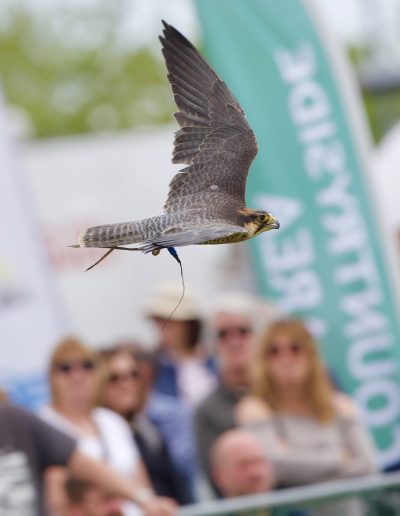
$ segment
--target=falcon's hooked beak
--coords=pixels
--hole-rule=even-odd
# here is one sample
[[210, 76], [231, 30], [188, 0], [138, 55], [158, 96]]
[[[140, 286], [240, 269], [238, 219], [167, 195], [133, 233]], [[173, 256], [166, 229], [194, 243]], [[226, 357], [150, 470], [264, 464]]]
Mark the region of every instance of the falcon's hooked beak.
[[261, 219], [263, 218], [262, 224], [260, 226], [259, 232], [263, 232], [268, 231], [274, 229], [278, 229], [280, 228], [280, 224], [276, 217], [269, 213], [265, 212], [265, 214], [259, 218]]
[[273, 221], [268, 224], [270, 227], [270, 229], [278, 229], [280, 228], [280, 224], [278, 220], [274, 217], [273, 216]]

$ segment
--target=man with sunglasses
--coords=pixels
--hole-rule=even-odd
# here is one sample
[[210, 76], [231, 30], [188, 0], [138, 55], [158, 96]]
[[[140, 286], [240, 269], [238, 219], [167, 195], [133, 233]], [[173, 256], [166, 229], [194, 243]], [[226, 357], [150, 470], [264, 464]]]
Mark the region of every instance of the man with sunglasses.
[[219, 384], [215, 389], [199, 406], [195, 414], [195, 429], [198, 453], [199, 458], [203, 471], [216, 494], [221, 494], [213, 481], [210, 460], [210, 451], [217, 438], [226, 431], [236, 426], [234, 414], [237, 403], [248, 390], [250, 365], [255, 349], [255, 339], [258, 328], [263, 328], [278, 315], [276, 310], [272, 305], [258, 303], [256, 299], [243, 293], [232, 292], [225, 295], [216, 301], [211, 320], [211, 324], [215, 339], [215, 350], [218, 361]]

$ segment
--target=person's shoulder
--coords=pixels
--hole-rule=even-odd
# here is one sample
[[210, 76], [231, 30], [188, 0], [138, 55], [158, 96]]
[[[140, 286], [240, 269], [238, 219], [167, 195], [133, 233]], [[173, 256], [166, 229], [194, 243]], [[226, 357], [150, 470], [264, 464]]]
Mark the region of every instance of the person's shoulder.
[[38, 415], [24, 407], [17, 405], [6, 403], [4, 404], [0, 404], [0, 415], [5, 418], [10, 422], [14, 422], [20, 425], [34, 425], [38, 423], [42, 423], [42, 419]]
[[200, 411], [207, 410], [217, 404], [219, 404], [219, 402], [221, 398], [221, 391], [219, 386], [217, 385], [198, 405], [196, 411]]
[[341, 418], [354, 420], [359, 418], [359, 412], [357, 407], [351, 398], [345, 394], [340, 392], [336, 392], [333, 397], [333, 404], [336, 415]]
[[54, 419], [57, 419], [57, 414], [53, 408], [49, 405], [43, 405], [37, 410], [36, 415], [43, 420], [52, 423], [54, 422]]
[[111, 425], [119, 427], [129, 427], [128, 422], [120, 415], [114, 411], [107, 408], [101, 407], [96, 407], [93, 411], [92, 415], [94, 419], [99, 426], [109, 426]]
[[272, 415], [272, 411], [266, 401], [259, 397], [252, 395], [247, 395], [239, 402], [236, 408], [235, 413], [235, 418], [238, 424], [244, 424], [242, 425], [258, 423], [269, 419]]
[[35, 417], [31, 412], [20, 406], [15, 405], [7, 403], [0, 403], [0, 415], [5, 418], [9, 420], [13, 419], [18, 420], [24, 419], [26, 420], [30, 419], [34, 419]]
[[213, 390], [199, 403], [195, 409], [194, 413], [194, 417], [195, 421], [199, 424], [204, 424], [204, 420], [212, 419], [216, 412], [218, 412], [221, 408], [222, 403], [221, 394], [218, 386]]
[[2, 414], [6, 414], [10, 413], [10, 414], [14, 413], [18, 413], [20, 410], [20, 408], [15, 406], [8, 403], [0, 403], [0, 413]]
[[4, 418], [9, 424], [11, 428], [16, 428], [30, 434], [35, 433], [44, 435], [48, 438], [57, 437], [61, 434], [65, 437], [65, 432], [38, 415], [38, 413], [35, 413], [20, 406], [9, 404], [0, 405], [0, 416]]

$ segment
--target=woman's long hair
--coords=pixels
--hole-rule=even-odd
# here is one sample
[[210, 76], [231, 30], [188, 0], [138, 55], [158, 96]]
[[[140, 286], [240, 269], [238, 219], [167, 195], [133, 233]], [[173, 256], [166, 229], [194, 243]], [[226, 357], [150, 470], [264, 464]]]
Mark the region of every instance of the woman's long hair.
[[304, 351], [309, 363], [309, 371], [305, 380], [304, 391], [306, 400], [310, 407], [312, 415], [321, 423], [329, 423], [334, 418], [333, 397], [333, 389], [324, 365], [319, 355], [316, 343], [310, 333], [301, 321], [293, 319], [288, 319], [275, 322], [270, 325], [260, 338], [253, 371], [252, 393], [265, 400], [273, 411], [279, 412], [282, 407], [280, 406], [279, 387], [273, 379], [268, 358], [269, 350], [273, 346], [276, 336], [283, 334], [287, 336]]

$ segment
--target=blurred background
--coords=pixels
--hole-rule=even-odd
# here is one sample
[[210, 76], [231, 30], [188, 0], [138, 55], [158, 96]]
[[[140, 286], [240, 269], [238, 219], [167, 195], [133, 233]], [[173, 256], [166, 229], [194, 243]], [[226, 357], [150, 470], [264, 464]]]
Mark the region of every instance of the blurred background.
[[[166, 78], [158, 40], [161, 18], [167, 18], [171, 23], [184, 28], [187, 36], [201, 45], [201, 33], [194, 3], [189, 0], [173, 0], [167, 4], [161, 1], [153, 0], [144, 4], [134, 0], [108, 2], [100, 0], [79, 0], [69, 1], [1, 0], [1, 72], [3, 89], [14, 128], [19, 136], [35, 140], [72, 135], [137, 129], [170, 123], [174, 106]], [[399, 26], [399, 6], [397, 0], [358, 0], [330, 2], [326, 0], [316, 0], [316, 4], [348, 55], [361, 87], [374, 143], [379, 143], [391, 127], [396, 123], [400, 108], [398, 98], [398, 64], [400, 57]]]
[[[165, 253], [155, 256], [116, 252], [91, 272], [84, 272], [101, 254], [97, 250], [71, 249], [65, 246], [76, 243], [79, 232], [90, 225], [144, 218], [161, 212], [171, 178], [181, 168], [170, 163], [175, 124], [171, 115], [175, 108], [160, 49], [161, 19], [166, 19], [203, 50], [207, 50], [195, 2], [188, 0], [113, 0], [0, 0], [0, 82], [3, 100], [0, 119], [1, 167], [7, 180], [0, 184], [1, 207], [0, 234], [0, 380], [23, 404], [34, 405], [43, 399], [43, 364], [50, 345], [66, 331], [78, 334], [97, 347], [117, 339], [130, 338], [151, 343], [155, 335], [143, 315], [143, 307], [154, 286], [163, 280], [180, 281], [178, 265]], [[400, 206], [398, 201], [400, 148], [400, 0], [313, 0], [335, 43], [346, 57], [359, 95], [367, 134], [363, 156], [379, 209], [378, 224], [383, 233], [390, 281], [394, 291], [399, 270]], [[196, 247], [181, 249], [186, 284], [194, 288], [205, 311], [211, 297], [231, 287], [257, 293], [259, 281], [247, 245]]]

